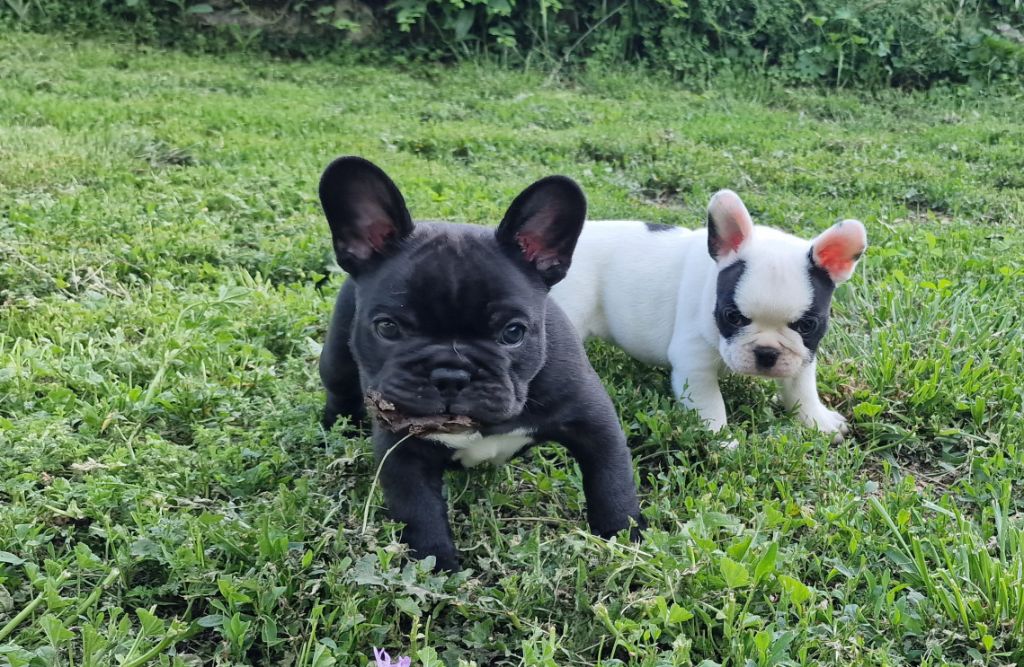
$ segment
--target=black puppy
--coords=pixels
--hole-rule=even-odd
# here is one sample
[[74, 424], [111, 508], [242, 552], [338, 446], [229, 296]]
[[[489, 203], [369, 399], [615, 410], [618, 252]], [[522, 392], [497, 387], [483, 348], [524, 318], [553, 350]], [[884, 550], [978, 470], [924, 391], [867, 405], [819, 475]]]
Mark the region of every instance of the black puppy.
[[614, 408], [566, 316], [548, 297], [549, 288], [564, 277], [585, 218], [586, 202], [581, 189], [567, 177], [553, 176], [534, 183], [515, 199], [497, 230], [475, 225], [429, 222], [414, 225], [398, 188], [382, 170], [360, 157], [342, 157], [328, 166], [320, 181], [320, 197], [332, 234], [337, 261], [350, 275], [339, 294], [319, 365], [327, 395], [324, 422], [328, 428], [341, 416], [361, 420], [366, 400], [374, 411], [373, 442], [378, 461], [384, 458], [379, 477], [391, 517], [406, 524], [402, 535], [416, 557], [436, 556], [437, 569], [459, 570], [459, 555], [453, 541], [442, 491], [442, 478], [445, 468], [502, 462], [535, 442], [556, 441], [566, 446], [581, 466], [590, 529], [605, 538], [641, 521], [630, 457]]

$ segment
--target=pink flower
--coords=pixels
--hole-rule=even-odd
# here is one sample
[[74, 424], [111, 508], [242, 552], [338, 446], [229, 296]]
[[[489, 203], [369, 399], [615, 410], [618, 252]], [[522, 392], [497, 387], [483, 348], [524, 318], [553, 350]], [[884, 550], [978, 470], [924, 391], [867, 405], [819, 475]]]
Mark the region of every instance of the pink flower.
[[375, 667], [411, 667], [411, 658], [403, 656], [398, 658], [397, 662], [393, 662], [390, 656], [385, 650], [374, 647], [373, 649], [375, 662]]

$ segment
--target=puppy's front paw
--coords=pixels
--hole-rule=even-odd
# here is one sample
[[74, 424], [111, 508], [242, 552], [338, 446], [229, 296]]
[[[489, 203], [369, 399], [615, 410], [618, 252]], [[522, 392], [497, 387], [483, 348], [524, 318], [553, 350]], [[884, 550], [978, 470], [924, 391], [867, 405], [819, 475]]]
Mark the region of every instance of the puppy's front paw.
[[642, 531], [647, 528], [647, 523], [645, 518], [641, 515], [634, 517], [635, 521], [630, 528], [630, 541], [634, 543], [638, 543], [642, 541]]
[[425, 543], [411, 536], [408, 527], [400, 540], [409, 546], [407, 557], [414, 560], [422, 560], [434, 556], [433, 572], [438, 573], [444, 572], [453, 573], [461, 571], [461, 555], [457, 548], [451, 543], [432, 541]]
[[813, 427], [822, 432], [835, 434], [833, 439], [833, 443], [837, 444], [842, 441], [844, 437], [849, 431], [849, 426], [845, 417], [838, 413], [822, 406], [813, 412], [805, 412], [801, 411], [800, 416], [801, 421], [807, 426]]
[[610, 539], [617, 535], [628, 527], [630, 541], [639, 543], [642, 539], [641, 532], [648, 526], [645, 518], [637, 512], [635, 515], [630, 515], [623, 521], [596, 522], [591, 519], [591, 532], [596, 535], [604, 539]]
[[329, 393], [321, 419], [321, 425], [325, 431], [329, 431], [341, 418], [348, 418], [346, 432], [356, 432], [368, 426], [366, 410], [361, 399], [357, 400], [346, 400], [335, 395]]
[[435, 563], [433, 569], [434, 573], [446, 573], [453, 574], [459, 572], [462, 568], [458, 551], [446, 550], [446, 551], [434, 553], [435, 559]]

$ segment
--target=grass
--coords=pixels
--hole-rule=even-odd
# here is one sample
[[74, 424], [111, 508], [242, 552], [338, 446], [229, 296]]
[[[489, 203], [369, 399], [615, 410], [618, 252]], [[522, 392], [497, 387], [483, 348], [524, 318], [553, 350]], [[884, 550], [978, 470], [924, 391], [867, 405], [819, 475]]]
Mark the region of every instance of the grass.
[[[373, 645], [429, 665], [1010, 665], [1024, 663], [1024, 372], [1020, 296], [1024, 283], [1024, 129], [1018, 120], [1022, 97], [948, 88], [928, 94], [828, 94], [733, 82], [698, 95], [634, 72], [591, 73], [570, 84], [487, 68], [399, 69], [206, 57], [21, 34], [0, 35], [0, 490], [0, 665], [366, 665]], [[348, 152], [376, 160], [399, 182], [415, 215], [494, 224], [517, 191], [540, 176], [561, 171], [581, 180], [593, 215], [697, 225], [710, 192], [725, 186], [740, 192], [759, 221], [811, 236], [841, 216], [865, 220], [872, 245], [855, 278], [836, 294], [834, 327], [824, 341], [819, 381], [827, 401], [852, 419], [853, 435], [839, 447], [778, 411], [769, 384], [738, 377], [725, 381], [737, 452], [728, 453], [671, 399], [666, 376], [598, 343], [589, 348], [629, 434], [649, 530], [642, 545], [603, 542], [586, 534], [579, 472], [561, 449], [549, 446], [502, 468], [448, 477], [453, 524], [470, 571], [445, 578], [405, 562], [371, 485], [375, 467], [366, 441], [317, 427], [322, 395], [314, 367], [340, 277], [334, 268], [314, 186], [328, 159]]]

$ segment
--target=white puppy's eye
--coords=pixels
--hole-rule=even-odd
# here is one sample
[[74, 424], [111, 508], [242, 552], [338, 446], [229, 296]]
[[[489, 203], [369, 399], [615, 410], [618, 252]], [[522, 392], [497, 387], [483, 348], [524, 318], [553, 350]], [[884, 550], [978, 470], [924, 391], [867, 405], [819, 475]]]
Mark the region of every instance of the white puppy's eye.
[[723, 314], [725, 321], [731, 326], [738, 328], [743, 327], [750, 323], [750, 320], [744, 316], [736, 308], [727, 308]]
[[807, 316], [789, 325], [793, 330], [802, 335], [810, 334], [818, 328], [819, 323], [817, 318], [813, 316]]
[[389, 318], [378, 318], [373, 324], [375, 332], [382, 338], [389, 340], [394, 340], [398, 338], [401, 332], [398, 324], [393, 320]]
[[511, 322], [504, 328], [499, 336], [499, 342], [504, 345], [509, 346], [513, 346], [517, 345], [523, 341], [527, 330], [524, 324], [517, 322]]

